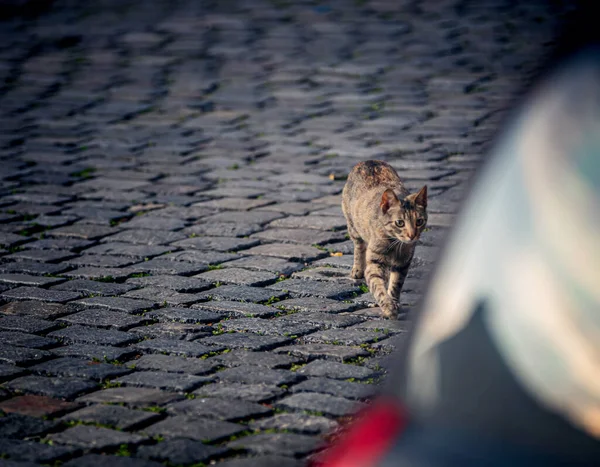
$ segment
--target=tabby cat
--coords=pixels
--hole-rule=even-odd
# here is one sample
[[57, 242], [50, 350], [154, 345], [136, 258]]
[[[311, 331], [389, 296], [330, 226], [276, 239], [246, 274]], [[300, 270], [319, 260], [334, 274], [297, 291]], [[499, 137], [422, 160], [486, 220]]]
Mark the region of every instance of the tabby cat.
[[397, 317], [399, 296], [414, 254], [416, 243], [427, 222], [427, 187], [425, 186], [417, 193], [410, 194], [403, 185], [396, 171], [386, 162], [374, 160], [357, 163], [351, 172], [343, 191], [342, 208], [347, 221], [348, 233], [354, 244], [354, 262], [351, 277], [355, 279], [365, 278], [369, 289], [387, 318]]

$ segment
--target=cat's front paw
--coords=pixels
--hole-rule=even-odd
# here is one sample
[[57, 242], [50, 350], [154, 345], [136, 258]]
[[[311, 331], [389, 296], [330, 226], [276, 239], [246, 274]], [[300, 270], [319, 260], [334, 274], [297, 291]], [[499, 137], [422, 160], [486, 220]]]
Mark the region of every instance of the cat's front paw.
[[383, 316], [389, 319], [396, 319], [400, 308], [399, 302], [395, 300], [390, 297], [386, 297], [380, 304], [380, 308], [381, 308]]
[[358, 268], [356, 266], [352, 268], [351, 274], [351, 278], [356, 279], [362, 279], [364, 276], [364, 272], [363, 270]]

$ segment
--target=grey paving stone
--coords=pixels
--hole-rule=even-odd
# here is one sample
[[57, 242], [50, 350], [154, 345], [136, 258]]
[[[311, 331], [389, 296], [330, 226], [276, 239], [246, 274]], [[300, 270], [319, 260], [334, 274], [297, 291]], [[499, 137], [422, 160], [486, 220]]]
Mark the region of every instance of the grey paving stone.
[[116, 405], [109, 405], [99, 404], [86, 407], [63, 416], [60, 420], [69, 421], [77, 421], [98, 424], [105, 426], [127, 431], [134, 430], [158, 420], [161, 418], [159, 414], [147, 411], [139, 410], [134, 410]]
[[[27, 462], [31, 462], [35, 465], [50, 463], [62, 460], [74, 453], [74, 449], [62, 446], [52, 446], [34, 441], [28, 441], [13, 439], [0, 439], [0, 453], [8, 458], [12, 461]], [[19, 463], [15, 466], [22, 466], [23, 464]]]
[[315, 377], [324, 377], [343, 380], [351, 379], [356, 380], [367, 380], [379, 376], [381, 373], [365, 367], [355, 365], [339, 363], [325, 360], [314, 360], [303, 367], [298, 369], [297, 373], [308, 376]]
[[4, 330], [25, 332], [26, 333], [44, 333], [55, 329], [60, 326], [58, 323], [29, 316], [11, 315], [4, 316], [0, 315], [0, 329]]
[[226, 333], [224, 334], [216, 335], [200, 339], [199, 342], [212, 346], [217, 346], [222, 349], [246, 349], [255, 351], [270, 350], [280, 346], [288, 344], [292, 342], [292, 338], [265, 336], [247, 333]]
[[223, 318], [223, 315], [209, 310], [192, 308], [168, 307], [150, 311], [145, 314], [145, 317], [151, 319], [155, 319], [161, 322], [171, 322], [188, 324], [203, 323], [211, 323], [216, 322]]
[[32, 349], [21, 347], [16, 347], [11, 344], [2, 342], [4, 343], [0, 343], [0, 362], [18, 365], [23, 365], [30, 364], [37, 361], [41, 361], [49, 358], [52, 354], [48, 351], [36, 349]]
[[90, 266], [100, 268], [117, 268], [131, 265], [143, 259], [139, 257], [131, 257], [97, 254], [83, 254], [66, 262], [70, 265], [77, 266]]
[[322, 416], [318, 416], [295, 413], [280, 413], [268, 418], [263, 418], [249, 422], [249, 427], [254, 430], [275, 430], [293, 432], [304, 434], [317, 435], [323, 435], [331, 432], [338, 427], [338, 423], [335, 421]]
[[371, 347], [376, 350], [381, 350], [385, 352], [392, 352], [399, 348], [404, 347], [408, 337], [408, 333], [401, 333], [383, 341], [372, 344]]
[[174, 247], [191, 248], [201, 250], [213, 250], [223, 252], [236, 251], [249, 248], [259, 244], [259, 241], [255, 239], [247, 239], [227, 237], [211, 237], [206, 236], [202, 237], [194, 237], [171, 243]]
[[187, 236], [179, 232], [174, 232], [166, 230], [134, 229], [128, 229], [104, 238], [102, 242], [121, 242], [145, 245], [166, 245], [179, 240], [185, 239]]
[[197, 264], [180, 261], [173, 261], [165, 259], [161, 256], [150, 260], [137, 263], [130, 266], [127, 269], [137, 273], [167, 274], [182, 275], [190, 275], [199, 273], [204, 271], [208, 268], [203, 264]]
[[273, 203], [273, 201], [264, 199], [263, 198], [257, 199], [240, 198], [232, 197], [226, 197], [228, 198], [215, 199], [194, 204], [194, 206], [206, 207], [220, 210], [241, 211], [246, 211], [262, 207]]
[[215, 362], [215, 364], [223, 365], [229, 367], [236, 367], [240, 366], [245, 367], [248, 365], [265, 367], [278, 369], [282, 368], [286, 368], [303, 360], [301, 358], [267, 352], [255, 352], [240, 350], [236, 350], [211, 357], [206, 362]]
[[121, 361], [134, 355], [138, 352], [136, 349], [86, 344], [74, 344], [66, 346], [52, 349], [52, 353], [58, 356], [72, 357], [76, 357], [109, 361]]
[[217, 265], [224, 262], [239, 258], [239, 255], [235, 253], [226, 253], [215, 251], [187, 250], [164, 254], [159, 258], [166, 260], [192, 263], [196, 265], [201, 265], [205, 266], [212, 265]]
[[222, 467], [252, 467], [256, 466], [267, 467], [300, 467], [304, 465], [304, 462], [293, 458], [275, 455], [262, 455], [264, 456], [242, 457], [238, 457], [218, 463]]
[[251, 237], [262, 240], [286, 243], [293, 243], [313, 245], [320, 245], [336, 241], [340, 241], [344, 240], [344, 234], [341, 232], [335, 232], [317, 231], [308, 229], [292, 228], [270, 228], [261, 232], [254, 233]]
[[278, 318], [268, 320], [264, 319], [250, 318], [240, 318], [225, 321], [220, 324], [225, 331], [250, 332], [262, 335], [291, 336], [302, 336], [312, 332], [318, 330], [318, 326], [313, 324], [296, 322], [285, 321]]
[[281, 243], [269, 243], [271, 244], [260, 245], [244, 251], [244, 254], [251, 255], [269, 256], [282, 258], [291, 261], [307, 263], [322, 258], [329, 254], [312, 246]]
[[258, 303], [273, 300], [281, 299], [287, 296], [287, 293], [277, 290], [268, 290], [256, 287], [232, 285], [225, 285], [201, 293], [197, 295], [203, 299], [249, 302]]
[[326, 394], [301, 392], [293, 394], [278, 401], [275, 405], [280, 408], [295, 411], [307, 411], [314, 414], [323, 414], [335, 417], [339, 417], [349, 415], [359, 410], [363, 406], [359, 403], [341, 397], [337, 397]]
[[324, 231], [341, 230], [346, 229], [346, 222], [344, 217], [310, 215], [309, 215], [307, 216], [290, 216], [282, 219], [278, 219], [271, 222], [270, 227], [287, 228], [297, 229], [298, 228], [320, 230]]
[[[132, 315], [120, 312], [115, 312], [101, 308], [89, 308], [77, 313], [58, 319], [60, 321], [75, 325], [93, 326], [101, 328], [113, 328], [119, 330], [127, 330], [135, 326], [147, 323], [150, 321], [147, 317]], [[2, 327], [2, 320], [0, 320], [0, 327]], [[55, 325], [56, 328], [56, 323], [52, 323]]]
[[274, 351], [281, 353], [287, 353], [311, 359], [316, 358], [323, 358], [331, 360], [343, 362], [358, 357], [363, 357], [368, 356], [368, 352], [360, 347], [353, 347], [325, 344], [306, 344], [304, 345], [294, 345], [283, 347], [279, 347]]
[[307, 454], [319, 446], [319, 440], [313, 437], [305, 435], [290, 433], [259, 433], [242, 438], [228, 443], [228, 447], [243, 448], [255, 454], [274, 454], [294, 456], [299, 456]]
[[61, 290], [77, 292], [81, 292], [86, 294], [103, 295], [111, 296], [123, 294], [136, 287], [133, 285], [113, 283], [82, 279], [74, 279], [52, 287], [52, 290]]
[[262, 207], [261, 206], [261, 211], [272, 211], [295, 215], [304, 215], [308, 214], [311, 210], [311, 204], [304, 202], [277, 202], [277, 203]]
[[67, 467], [158, 467], [162, 465], [160, 463], [147, 460], [134, 458], [99, 454], [87, 454], [83, 456], [73, 459], [63, 465]]
[[77, 251], [92, 245], [94, 241], [72, 238], [46, 238], [29, 243], [23, 247], [29, 249], [53, 249], [73, 251]]
[[15, 331], [0, 331], [0, 341], [8, 345], [38, 349], [46, 349], [54, 347], [58, 345], [58, 341], [54, 339], [49, 338], [27, 333]]
[[75, 292], [63, 291], [49, 290], [33, 287], [19, 287], [4, 292], [0, 296], [6, 299], [21, 300], [35, 300], [47, 302], [63, 303], [80, 298], [80, 293]]
[[367, 330], [335, 329], [329, 329], [314, 333], [304, 338], [305, 342], [313, 343], [333, 343], [337, 345], [355, 345], [368, 344], [387, 339], [390, 335], [381, 331]]
[[142, 215], [144, 216], [135, 217], [127, 222], [120, 224], [120, 227], [127, 229], [133, 229], [138, 230], [142, 229], [161, 230], [168, 231], [179, 230], [185, 227], [186, 223], [178, 219], [160, 216]]
[[259, 384], [225, 383], [217, 383], [204, 386], [194, 391], [195, 395], [201, 397], [217, 397], [229, 400], [246, 400], [252, 402], [268, 402], [284, 394], [285, 390], [273, 385]]
[[280, 370], [263, 368], [260, 372], [248, 372], [245, 368], [237, 367], [229, 368], [219, 372], [216, 375], [220, 381], [233, 383], [256, 384], [276, 385], [276, 386], [292, 384], [297, 382], [302, 378], [297, 374], [288, 370]]
[[141, 338], [145, 339], [156, 338], [162, 338], [192, 341], [201, 337], [212, 335], [213, 327], [199, 324], [175, 322], [158, 322], [160, 323], [149, 324], [144, 326], [131, 329], [130, 332], [135, 334]]
[[0, 274], [0, 283], [15, 285], [38, 286], [47, 286], [60, 283], [65, 281], [65, 279], [48, 277], [40, 276], [36, 276], [24, 274]]
[[15, 234], [6, 232], [0, 232], [0, 247], [4, 248], [8, 248], [23, 244], [29, 241], [29, 239], [24, 237], [20, 235]]
[[85, 326], [77, 325], [73, 325], [66, 328], [51, 332], [47, 335], [66, 343], [78, 343], [98, 345], [104, 345], [119, 346], [134, 343], [138, 341], [139, 337], [130, 333], [116, 330], [108, 330]]
[[169, 373], [160, 371], [138, 371], [121, 377], [113, 381], [129, 386], [140, 387], [145, 387], [168, 390], [178, 392], [190, 392], [202, 385], [215, 380], [211, 377]]
[[76, 358], [58, 358], [27, 368], [33, 373], [52, 376], [58, 376], [77, 377], [91, 380], [101, 382], [108, 378], [120, 376], [132, 372], [127, 367], [121, 366], [113, 365], [96, 361], [83, 360]]
[[102, 226], [94, 224], [85, 224], [79, 223], [51, 230], [47, 235], [54, 237], [69, 237], [80, 238], [88, 240], [93, 240], [98, 239], [115, 232], [116, 229], [106, 226]]
[[338, 313], [350, 311], [354, 309], [355, 305], [335, 300], [313, 297], [305, 297], [301, 298], [294, 298], [277, 302], [277, 308], [293, 311], [316, 312], [329, 313]]
[[50, 397], [70, 400], [83, 393], [92, 391], [97, 388], [97, 383], [86, 379], [71, 377], [55, 377], [33, 376], [24, 376], [5, 383], [6, 387], [12, 390], [27, 393], [44, 395]]
[[134, 348], [152, 353], [161, 353], [175, 355], [180, 355], [186, 357], [198, 357], [222, 350], [227, 348], [218, 342], [211, 343], [211, 346], [200, 344], [202, 343], [168, 339], [162, 338], [146, 340], [134, 345]]
[[122, 445], [137, 444], [145, 440], [145, 437], [137, 434], [132, 434], [106, 428], [86, 425], [76, 425], [60, 433], [52, 434], [47, 437], [55, 443], [64, 444], [89, 449], [97, 449], [101, 450], [118, 447]]
[[312, 263], [312, 266], [318, 266], [338, 268], [347, 270], [346, 273], [349, 278], [350, 274], [350, 271], [353, 265], [353, 255], [347, 254], [342, 255], [344, 256], [332, 256], [321, 259]]
[[289, 261], [280, 258], [256, 255], [258, 256], [248, 256], [233, 260], [222, 264], [222, 268], [241, 268], [260, 271], [266, 271], [271, 272], [279, 276], [283, 275], [288, 276], [297, 271], [302, 269], [303, 265]]
[[168, 355], [154, 354], [140, 356], [142, 357], [129, 363], [129, 365], [135, 365], [135, 368], [141, 370], [156, 370], [164, 372], [181, 373], [185, 373], [189, 375], [205, 375], [212, 372], [221, 365], [221, 361], [214, 361], [214, 357], [208, 359], [188, 358]]
[[67, 250], [35, 250], [23, 250], [6, 256], [7, 259], [26, 260], [44, 262], [50, 262], [50, 263], [63, 261], [71, 258], [77, 256], [76, 254]]
[[278, 277], [277, 275], [269, 272], [259, 271], [254, 271], [240, 268], [230, 267], [230, 268], [211, 270], [195, 276], [196, 277], [204, 281], [214, 284], [220, 283], [225, 284], [231, 284], [249, 286], [263, 286], [275, 282]]
[[194, 294], [180, 293], [170, 289], [156, 287], [154, 286], [150, 286], [144, 288], [133, 290], [124, 295], [124, 298], [130, 298], [152, 300], [156, 303], [172, 305], [176, 306], [181, 305], [189, 305], [200, 300], [197, 295]]
[[115, 268], [95, 267], [91, 266], [89, 267], [81, 267], [62, 273], [63, 276], [70, 278], [76, 278], [92, 280], [99, 280], [111, 282], [124, 279], [128, 277], [136, 271], [128, 268]]
[[134, 408], [139, 408], [159, 406], [163, 406], [171, 402], [183, 399], [183, 395], [165, 391], [154, 389], [130, 387], [120, 387], [116, 388], [110, 388], [95, 392], [78, 398], [77, 402], [91, 403], [114, 404], [120, 404]]
[[154, 307], [154, 303], [150, 301], [118, 297], [93, 297], [89, 298], [85, 298], [74, 303], [77, 305], [82, 305], [97, 308], [105, 308], [130, 313], [136, 313], [151, 309]]
[[198, 309], [202, 311], [209, 310], [228, 316], [234, 316], [255, 317], [266, 318], [274, 316], [279, 313], [278, 309], [272, 307], [254, 303], [232, 301], [228, 300], [217, 300], [213, 301], [205, 302], [194, 304], [192, 308]]
[[212, 398], [196, 398], [175, 403], [168, 406], [167, 411], [169, 414], [180, 415], [187, 415], [193, 417], [199, 417], [230, 421], [240, 421], [246, 419], [263, 416], [271, 412], [271, 410], [259, 404], [245, 401], [238, 401], [233, 405], [229, 399]]
[[240, 224], [255, 224], [263, 225], [284, 216], [283, 214], [278, 212], [256, 211], [249, 212], [241, 211], [235, 212], [223, 212], [206, 217], [203, 220], [204, 223], [212, 224], [213, 223], [220, 222]]
[[169, 251], [173, 248], [167, 246], [155, 245], [134, 245], [130, 243], [120, 242], [109, 242], [94, 246], [85, 250], [86, 254], [100, 254], [119, 255], [131, 257], [141, 257], [143, 258], [157, 256]]
[[200, 276], [194, 277], [184, 277], [172, 275], [154, 275], [156, 276], [138, 277], [130, 278], [125, 282], [131, 286], [144, 287], [156, 286], [171, 289], [183, 293], [191, 293], [203, 291], [209, 288], [210, 284], [200, 279]]
[[56, 426], [56, 422], [45, 420], [40, 420], [39, 418], [13, 413], [9, 413], [0, 418], [0, 439], [4, 438], [15, 439], [21, 439], [28, 437], [39, 436], [51, 430]]
[[23, 273], [39, 275], [50, 274], [58, 274], [70, 268], [64, 264], [57, 264], [43, 263], [31, 261], [15, 261], [17, 262], [0, 263], [0, 272], [5, 273]]
[[328, 394], [336, 396], [340, 395], [347, 399], [364, 400], [368, 399], [374, 396], [378, 388], [373, 384], [363, 384], [355, 382], [335, 380], [335, 379], [313, 377], [294, 386], [290, 389], [293, 393], [304, 392], [310, 392]]
[[364, 318], [360, 316], [355, 316], [351, 314], [336, 314], [317, 312], [297, 312], [279, 318], [282, 323], [302, 323], [315, 325], [320, 329], [342, 328], [346, 328], [353, 324], [360, 323]]
[[340, 284], [340, 283], [312, 281], [297, 279], [289, 279], [271, 285], [266, 288], [270, 289], [287, 291], [293, 296], [300, 297], [313, 296], [334, 299], [344, 299], [352, 297], [360, 292], [358, 286], [348, 283]]
[[202, 223], [188, 227], [180, 232], [187, 236], [191, 236], [195, 235], [202, 236], [233, 237], [246, 237], [263, 229], [259, 224], [242, 224], [219, 222], [214, 222], [210, 223]]
[[196, 464], [200, 462], [205, 462], [218, 457], [226, 453], [227, 449], [220, 447], [207, 445], [199, 441], [183, 438], [174, 438], [165, 440], [158, 444], [150, 446], [141, 446], [137, 451], [136, 455], [143, 458], [163, 462], [167, 461], [175, 465], [181, 465]]
[[8, 364], [0, 363], [0, 382], [12, 379], [25, 374], [27, 371], [22, 368]]
[[299, 279], [321, 281], [332, 281], [340, 283], [348, 282], [349, 283], [355, 283], [354, 279], [350, 278], [349, 271], [340, 268], [324, 267], [317, 267], [309, 269], [303, 271], [294, 273], [293, 278]]
[[191, 416], [173, 416], [155, 424], [144, 430], [148, 435], [161, 435], [167, 438], [172, 438], [183, 437], [205, 442], [213, 442], [224, 439], [244, 431], [245, 427], [242, 425], [221, 421], [212, 420], [204, 418], [199, 418]]

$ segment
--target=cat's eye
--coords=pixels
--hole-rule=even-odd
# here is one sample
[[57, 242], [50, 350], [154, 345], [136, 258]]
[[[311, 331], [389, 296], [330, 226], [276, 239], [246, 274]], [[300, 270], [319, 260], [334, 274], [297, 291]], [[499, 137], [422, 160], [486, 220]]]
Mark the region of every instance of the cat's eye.
[[405, 226], [405, 222], [402, 220], [396, 220], [395, 222], [396, 226], [397, 226], [401, 228]]
[[424, 225], [425, 221], [423, 218], [419, 218], [418, 220], [417, 218], [416, 224], [418, 227], [422, 227]]

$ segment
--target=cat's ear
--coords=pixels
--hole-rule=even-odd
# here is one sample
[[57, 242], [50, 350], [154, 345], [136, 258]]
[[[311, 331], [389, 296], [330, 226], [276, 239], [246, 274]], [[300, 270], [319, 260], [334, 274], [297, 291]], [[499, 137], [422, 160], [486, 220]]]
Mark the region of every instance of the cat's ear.
[[388, 210], [394, 205], [400, 203], [396, 195], [392, 189], [387, 189], [383, 194], [381, 199], [380, 206], [382, 210], [383, 214], [387, 214]]
[[422, 187], [418, 193], [414, 193], [408, 196], [407, 199], [411, 201], [416, 205], [426, 208], [427, 206], [427, 187], [426, 185]]

